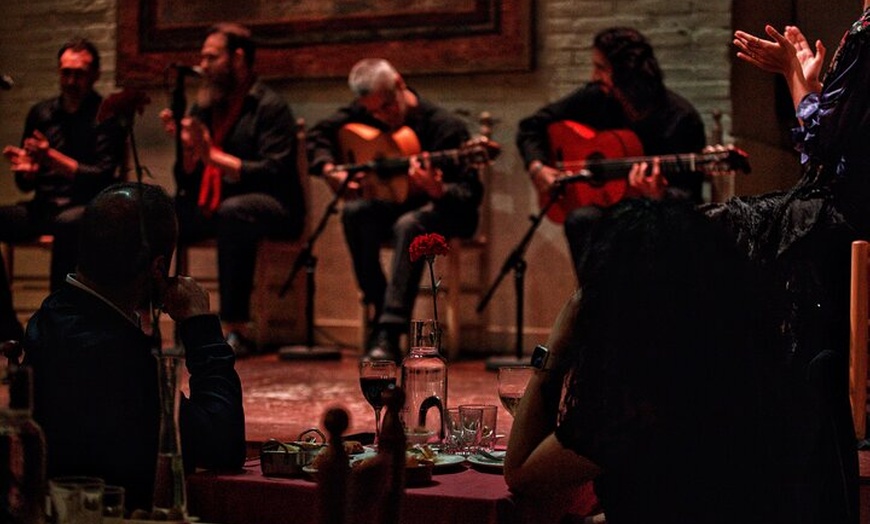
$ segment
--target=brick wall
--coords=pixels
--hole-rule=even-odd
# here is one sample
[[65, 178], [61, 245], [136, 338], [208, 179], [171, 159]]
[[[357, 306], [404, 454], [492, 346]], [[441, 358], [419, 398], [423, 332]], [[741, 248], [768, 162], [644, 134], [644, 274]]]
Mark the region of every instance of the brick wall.
[[731, 22], [731, 1], [716, 0], [708, 2], [648, 0], [633, 1], [556, 0], [541, 3], [538, 10], [541, 14], [539, 53], [541, 69], [551, 71], [547, 92], [550, 97], [558, 97], [572, 90], [580, 80], [589, 77], [589, 48], [594, 34], [604, 27], [622, 25], [637, 27], [652, 41], [665, 75], [667, 85], [692, 101], [703, 115], [709, 127], [711, 112], [716, 108], [728, 114], [730, 108], [729, 93]]
[[[505, 149], [493, 167], [484, 211], [489, 222], [490, 272], [493, 277], [528, 226], [527, 216], [537, 211], [537, 200], [526, 178], [513, 142], [517, 122], [544, 104], [568, 93], [589, 76], [589, 46], [594, 33], [611, 25], [633, 25], [646, 33], [655, 47], [668, 85], [697, 105], [710, 131], [713, 109], [725, 112], [725, 130], [729, 129], [729, 101], [731, 2], [722, 0], [695, 1], [683, 0], [539, 0], [537, 4], [537, 69], [527, 73], [438, 77], [408, 77], [408, 82], [427, 97], [451, 109], [461, 109], [475, 114], [487, 109], [498, 119], [494, 137]], [[0, 72], [12, 74], [19, 85], [12, 91], [0, 92], [0, 143], [17, 143], [26, 111], [33, 102], [56, 93], [55, 53], [58, 46], [72, 34], [82, 34], [96, 41], [104, 56], [103, 77], [98, 87], [104, 94], [113, 91], [115, 23], [115, 3], [108, 0], [7, 0], [0, 5]], [[561, 297], [567, 297], [575, 282], [561, 228], [544, 222], [527, 251], [525, 334], [528, 348], [544, 338], [561, 304]], [[356, 300], [348, 298], [347, 289], [356, 289], [339, 225], [334, 219], [318, 243], [319, 258], [316, 309], [318, 326], [347, 341], [357, 340], [351, 333], [359, 318]], [[270, 82], [286, 96], [295, 113], [312, 123], [324, 117], [350, 97], [343, 79], [298, 81], [291, 79]], [[157, 90], [150, 93], [154, 102], [137, 122], [136, 133], [143, 161], [152, 169], [157, 181], [171, 188], [172, 143], [161, 132], [156, 113], [168, 104], [167, 94]], [[509, 350], [513, 347], [514, 299], [512, 279], [507, 277], [486, 310], [487, 334], [475, 349]], [[331, 195], [316, 180], [312, 185], [311, 208], [316, 220]], [[0, 178], [0, 203], [22, 199], [7, 176]]]

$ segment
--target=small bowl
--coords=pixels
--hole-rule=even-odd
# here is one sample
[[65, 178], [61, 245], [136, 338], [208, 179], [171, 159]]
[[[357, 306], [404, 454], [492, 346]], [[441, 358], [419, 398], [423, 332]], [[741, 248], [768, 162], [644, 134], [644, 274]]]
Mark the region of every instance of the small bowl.
[[426, 460], [421, 460], [416, 465], [405, 467], [405, 485], [408, 487], [416, 487], [425, 486], [431, 484], [434, 466], [434, 462]]
[[309, 465], [323, 446], [319, 444], [304, 442], [283, 443], [275, 439], [271, 439], [262, 445], [260, 452], [261, 468], [263, 476], [284, 477], [294, 477], [303, 475], [303, 468]]
[[406, 441], [408, 446], [421, 445], [428, 443], [430, 439], [435, 435], [434, 431], [428, 430], [421, 431], [417, 430], [417, 431], [405, 431]]

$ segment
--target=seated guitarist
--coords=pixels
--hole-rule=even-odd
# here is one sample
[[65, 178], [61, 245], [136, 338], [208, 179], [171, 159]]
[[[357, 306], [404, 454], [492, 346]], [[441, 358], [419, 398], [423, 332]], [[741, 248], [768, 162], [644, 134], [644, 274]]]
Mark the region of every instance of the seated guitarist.
[[[703, 123], [699, 115], [689, 102], [664, 86], [662, 74], [650, 43], [640, 32], [632, 28], [616, 27], [603, 30], [594, 37], [592, 53], [592, 81], [565, 97], [542, 108], [532, 115], [520, 121], [516, 142], [534, 185], [541, 194], [549, 193], [560, 174], [559, 158], [552, 158], [548, 134], [550, 124], [567, 120], [577, 122], [597, 130], [627, 129], [633, 132], [639, 140], [645, 155], [698, 152], [704, 148], [706, 141]], [[575, 268], [578, 264], [589, 229], [601, 214], [601, 209], [592, 205], [571, 210], [565, 220], [565, 231]], [[700, 201], [702, 177], [697, 173], [684, 173], [670, 178], [666, 193], [677, 198], [689, 198]]]
[[[432, 165], [424, 155], [412, 157], [400, 176], [406, 177], [410, 187], [406, 199], [399, 201], [365, 198], [347, 199], [343, 208], [342, 219], [345, 236], [352, 258], [356, 278], [366, 304], [374, 310], [373, 323], [366, 350], [369, 358], [400, 359], [399, 336], [407, 331], [423, 268], [423, 261], [409, 262], [408, 249], [413, 238], [424, 233], [438, 233], [448, 237], [466, 237], [473, 234], [478, 224], [478, 209], [484, 191], [475, 170], [457, 164]], [[361, 159], [365, 152], [345, 151], [339, 137], [349, 124], [364, 124], [392, 137], [412, 131], [422, 152], [433, 152], [458, 148], [469, 140], [469, 132], [462, 120], [423, 98], [406, 85], [402, 77], [388, 61], [370, 58], [359, 61], [349, 73], [349, 85], [356, 98], [352, 103], [316, 125], [308, 133], [311, 174], [322, 175], [336, 191], [349, 175], [347, 170], [335, 169], [340, 162], [352, 163]], [[391, 242], [396, 250], [389, 281], [381, 268], [379, 252], [382, 242]], [[367, 180], [353, 180], [347, 184], [346, 196], [358, 193]], [[363, 177], [378, 177], [385, 173], [363, 173]]]

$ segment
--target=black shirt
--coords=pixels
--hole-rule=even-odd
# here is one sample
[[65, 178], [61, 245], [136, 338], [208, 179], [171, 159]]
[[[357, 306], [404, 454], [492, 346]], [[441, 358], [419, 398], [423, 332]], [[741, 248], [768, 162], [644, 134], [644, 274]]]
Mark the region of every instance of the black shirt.
[[103, 97], [92, 91], [85, 98], [77, 112], [71, 114], [63, 110], [60, 97], [43, 101], [34, 105], [27, 115], [22, 142], [37, 130], [46, 136], [52, 148], [74, 159], [79, 163], [78, 170], [73, 180], [45, 169], [40, 171], [34, 180], [30, 181], [16, 175], [16, 183], [23, 192], [35, 191], [34, 202], [61, 209], [73, 205], [85, 205], [100, 191], [120, 179], [119, 167], [123, 159], [126, 136], [116, 120], [112, 118], [97, 124], [96, 117]]
[[[422, 151], [431, 152], [460, 148], [469, 138], [469, 134], [463, 121], [446, 110], [418, 96], [418, 105], [410, 109], [406, 117], [405, 123], [416, 135], [419, 140]], [[307, 145], [309, 153], [311, 174], [321, 175], [324, 164], [331, 163], [338, 164], [341, 157], [339, 153], [338, 132], [347, 123], [361, 123], [388, 132], [385, 124], [371, 116], [362, 105], [355, 103], [340, 109], [330, 117], [320, 122], [309, 131]], [[476, 170], [447, 165], [443, 166], [445, 193], [435, 204], [439, 206], [450, 206], [460, 213], [476, 214], [483, 195], [483, 188], [478, 179]]]
[[[590, 83], [563, 98], [545, 106], [532, 115], [520, 121], [516, 141], [517, 145], [526, 165], [536, 160], [552, 165], [549, 157], [548, 126], [556, 121], [571, 120], [599, 130], [628, 129], [635, 133], [643, 146], [645, 155], [656, 155], [699, 152], [705, 147], [706, 140], [702, 118], [689, 102], [674, 92], [666, 89], [665, 100], [640, 120], [633, 121], [628, 118], [619, 102], [604, 91], [599, 83]], [[689, 191], [697, 201], [700, 197], [700, 176], [691, 176], [683, 180], [681, 176], [670, 180], [672, 187], [681, 187]]]

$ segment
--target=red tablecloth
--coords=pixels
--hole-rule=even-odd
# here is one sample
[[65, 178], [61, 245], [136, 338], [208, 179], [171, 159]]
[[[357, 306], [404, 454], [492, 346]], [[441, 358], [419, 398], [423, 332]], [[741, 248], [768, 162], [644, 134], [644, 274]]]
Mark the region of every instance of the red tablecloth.
[[[447, 472], [434, 474], [432, 485], [406, 489], [402, 510], [402, 522], [419, 524], [442, 523], [494, 524], [522, 522], [544, 522], [542, 513], [554, 510], [564, 514], [566, 508], [576, 514], [591, 514], [597, 504], [590, 484], [570, 494], [570, 501], [545, 502], [541, 497], [529, 502], [520, 501], [510, 494], [501, 474], [460, 467]], [[203, 521], [219, 524], [278, 524], [282, 523], [317, 524], [317, 485], [309, 479], [285, 479], [265, 477], [261, 474], [258, 460], [247, 463], [244, 472], [234, 474], [199, 472], [189, 476], [187, 481], [189, 513], [198, 517]]]

